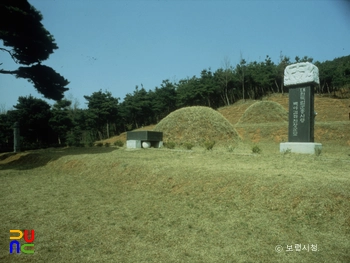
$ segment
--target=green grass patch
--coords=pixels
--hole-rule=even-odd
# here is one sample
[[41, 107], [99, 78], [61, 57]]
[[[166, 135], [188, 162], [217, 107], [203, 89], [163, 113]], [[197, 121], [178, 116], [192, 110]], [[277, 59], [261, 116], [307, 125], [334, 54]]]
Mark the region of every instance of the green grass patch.
[[114, 146], [121, 147], [125, 146], [124, 145], [124, 142], [122, 140], [118, 140], [114, 142]]
[[205, 149], [208, 150], [212, 150], [215, 144], [215, 141], [205, 141], [204, 144]]
[[184, 149], [190, 150], [194, 147], [194, 146], [195, 145], [190, 142], [186, 142], [182, 145], [186, 148]]
[[262, 150], [261, 149], [259, 146], [255, 145], [252, 147], [252, 153], [260, 154]]
[[176, 145], [176, 143], [172, 141], [167, 141], [169, 142], [165, 142], [164, 145], [166, 148], [170, 149], [174, 149]]

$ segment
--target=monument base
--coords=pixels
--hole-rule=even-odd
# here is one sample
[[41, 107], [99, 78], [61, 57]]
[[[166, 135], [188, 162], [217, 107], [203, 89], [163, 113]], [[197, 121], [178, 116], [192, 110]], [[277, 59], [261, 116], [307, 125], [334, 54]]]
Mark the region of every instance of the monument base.
[[289, 151], [293, 153], [313, 154], [314, 154], [322, 150], [322, 145], [321, 143], [307, 142], [287, 142], [283, 143], [280, 143], [280, 152], [284, 152]]

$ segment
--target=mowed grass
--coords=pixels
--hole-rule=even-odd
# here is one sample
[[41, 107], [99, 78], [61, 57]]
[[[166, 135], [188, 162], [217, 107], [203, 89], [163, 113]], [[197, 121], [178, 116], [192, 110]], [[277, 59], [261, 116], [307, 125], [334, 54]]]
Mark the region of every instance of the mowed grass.
[[[0, 262], [299, 262], [350, 262], [350, 149], [344, 146], [324, 145], [324, 152], [320, 155], [280, 154], [278, 144], [260, 142], [261, 154], [251, 154], [252, 145], [240, 143], [235, 149], [222, 147], [207, 151], [198, 147], [190, 151], [180, 148], [174, 150], [164, 149], [147, 149], [133, 150], [110, 148], [53, 149], [36, 151], [4, 157], [0, 162]], [[35, 251], [33, 255], [9, 254], [9, 229], [35, 229]], [[295, 251], [295, 244], [309, 246], [309, 251]], [[274, 250], [279, 244], [283, 250], [280, 254]], [[311, 245], [317, 245], [317, 251], [311, 251]], [[292, 246], [293, 252], [287, 252], [287, 246]]]

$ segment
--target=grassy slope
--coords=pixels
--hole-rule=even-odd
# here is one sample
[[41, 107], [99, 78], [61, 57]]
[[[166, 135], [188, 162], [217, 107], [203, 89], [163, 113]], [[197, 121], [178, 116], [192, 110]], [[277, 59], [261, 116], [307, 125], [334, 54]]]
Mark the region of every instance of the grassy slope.
[[[315, 141], [320, 142], [327, 145], [327, 143], [343, 145], [344, 144], [350, 146], [350, 123], [349, 119], [350, 107], [350, 99], [337, 99], [315, 95], [315, 110], [318, 114], [316, 118], [315, 129]], [[234, 127], [244, 141], [257, 143], [262, 142], [274, 142], [279, 143], [288, 140], [288, 123], [282, 122], [268, 122], [263, 125], [261, 123], [261, 118], [264, 118], [264, 111], [261, 111], [262, 115], [256, 115], [255, 117], [258, 124], [243, 123], [239, 123], [246, 110], [255, 103], [260, 101], [250, 100], [243, 101], [241, 100], [230, 106], [219, 108], [218, 110]], [[277, 94], [264, 98], [263, 101], [270, 101], [280, 103], [288, 112], [288, 94]], [[114, 143], [117, 140], [126, 141], [126, 133], [122, 133], [121, 135], [113, 137], [102, 142]], [[152, 130], [156, 126], [152, 125], [139, 129], [140, 130]], [[249, 121], [253, 122], [254, 118]]]
[[[0, 221], [0, 262], [308, 262], [349, 262], [350, 232], [350, 186], [349, 175], [350, 161], [348, 148], [315, 156], [277, 153], [277, 145], [262, 144], [262, 155], [250, 155], [250, 148], [243, 144], [230, 152], [223, 148], [214, 148], [213, 152], [197, 148], [191, 151], [159, 149], [133, 150], [110, 148], [90, 148], [36, 151], [12, 156], [0, 161]], [[34, 255], [8, 255], [9, 229], [32, 229], [36, 230]], [[276, 252], [275, 247], [280, 244], [285, 251], [287, 246], [296, 244], [309, 245], [318, 244], [318, 252]]]
[[[315, 110], [318, 114], [316, 118], [315, 127], [315, 141], [325, 144], [329, 143], [342, 145], [344, 144], [350, 146], [350, 123], [349, 119], [350, 105], [350, 99], [337, 99], [326, 97], [315, 95]], [[246, 100], [245, 102], [241, 101], [231, 106], [220, 108], [218, 111], [233, 124], [239, 134], [245, 141], [258, 143], [271, 141], [279, 143], [288, 140], [288, 123], [280, 122], [281, 123], [271, 122], [267, 122], [262, 125], [260, 120], [266, 117], [264, 110], [261, 111], [261, 115], [258, 114], [253, 117], [249, 118], [251, 123], [240, 123], [239, 121], [249, 107], [259, 101]], [[288, 94], [282, 95], [277, 94], [264, 98], [264, 100], [276, 102], [280, 104], [288, 111]], [[255, 116], [255, 124], [254, 124], [254, 118]]]

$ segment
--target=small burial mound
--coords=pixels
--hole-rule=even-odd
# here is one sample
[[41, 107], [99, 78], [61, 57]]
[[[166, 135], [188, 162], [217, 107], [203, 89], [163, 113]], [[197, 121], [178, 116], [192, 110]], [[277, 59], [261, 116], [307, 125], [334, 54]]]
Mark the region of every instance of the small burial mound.
[[255, 103], [246, 109], [242, 116], [238, 122], [240, 124], [252, 124], [265, 123], [278, 122], [282, 123], [284, 122], [288, 122], [288, 112], [278, 103], [270, 101], [261, 101]]
[[157, 124], [154, 130], [163, 132], [163, 140], [167, 142], [171, 141], [179, 144], [189, 142], [196, 145], [199, 145], [206, 141], [214, 141], [219, 144], [228, 143], [236, 143], [239, 139], [238, 133], [225, 117], [224, 117], [218, 112], [209, 107], [197, 106], [187, 107], [179, 109], [171, 113]]

